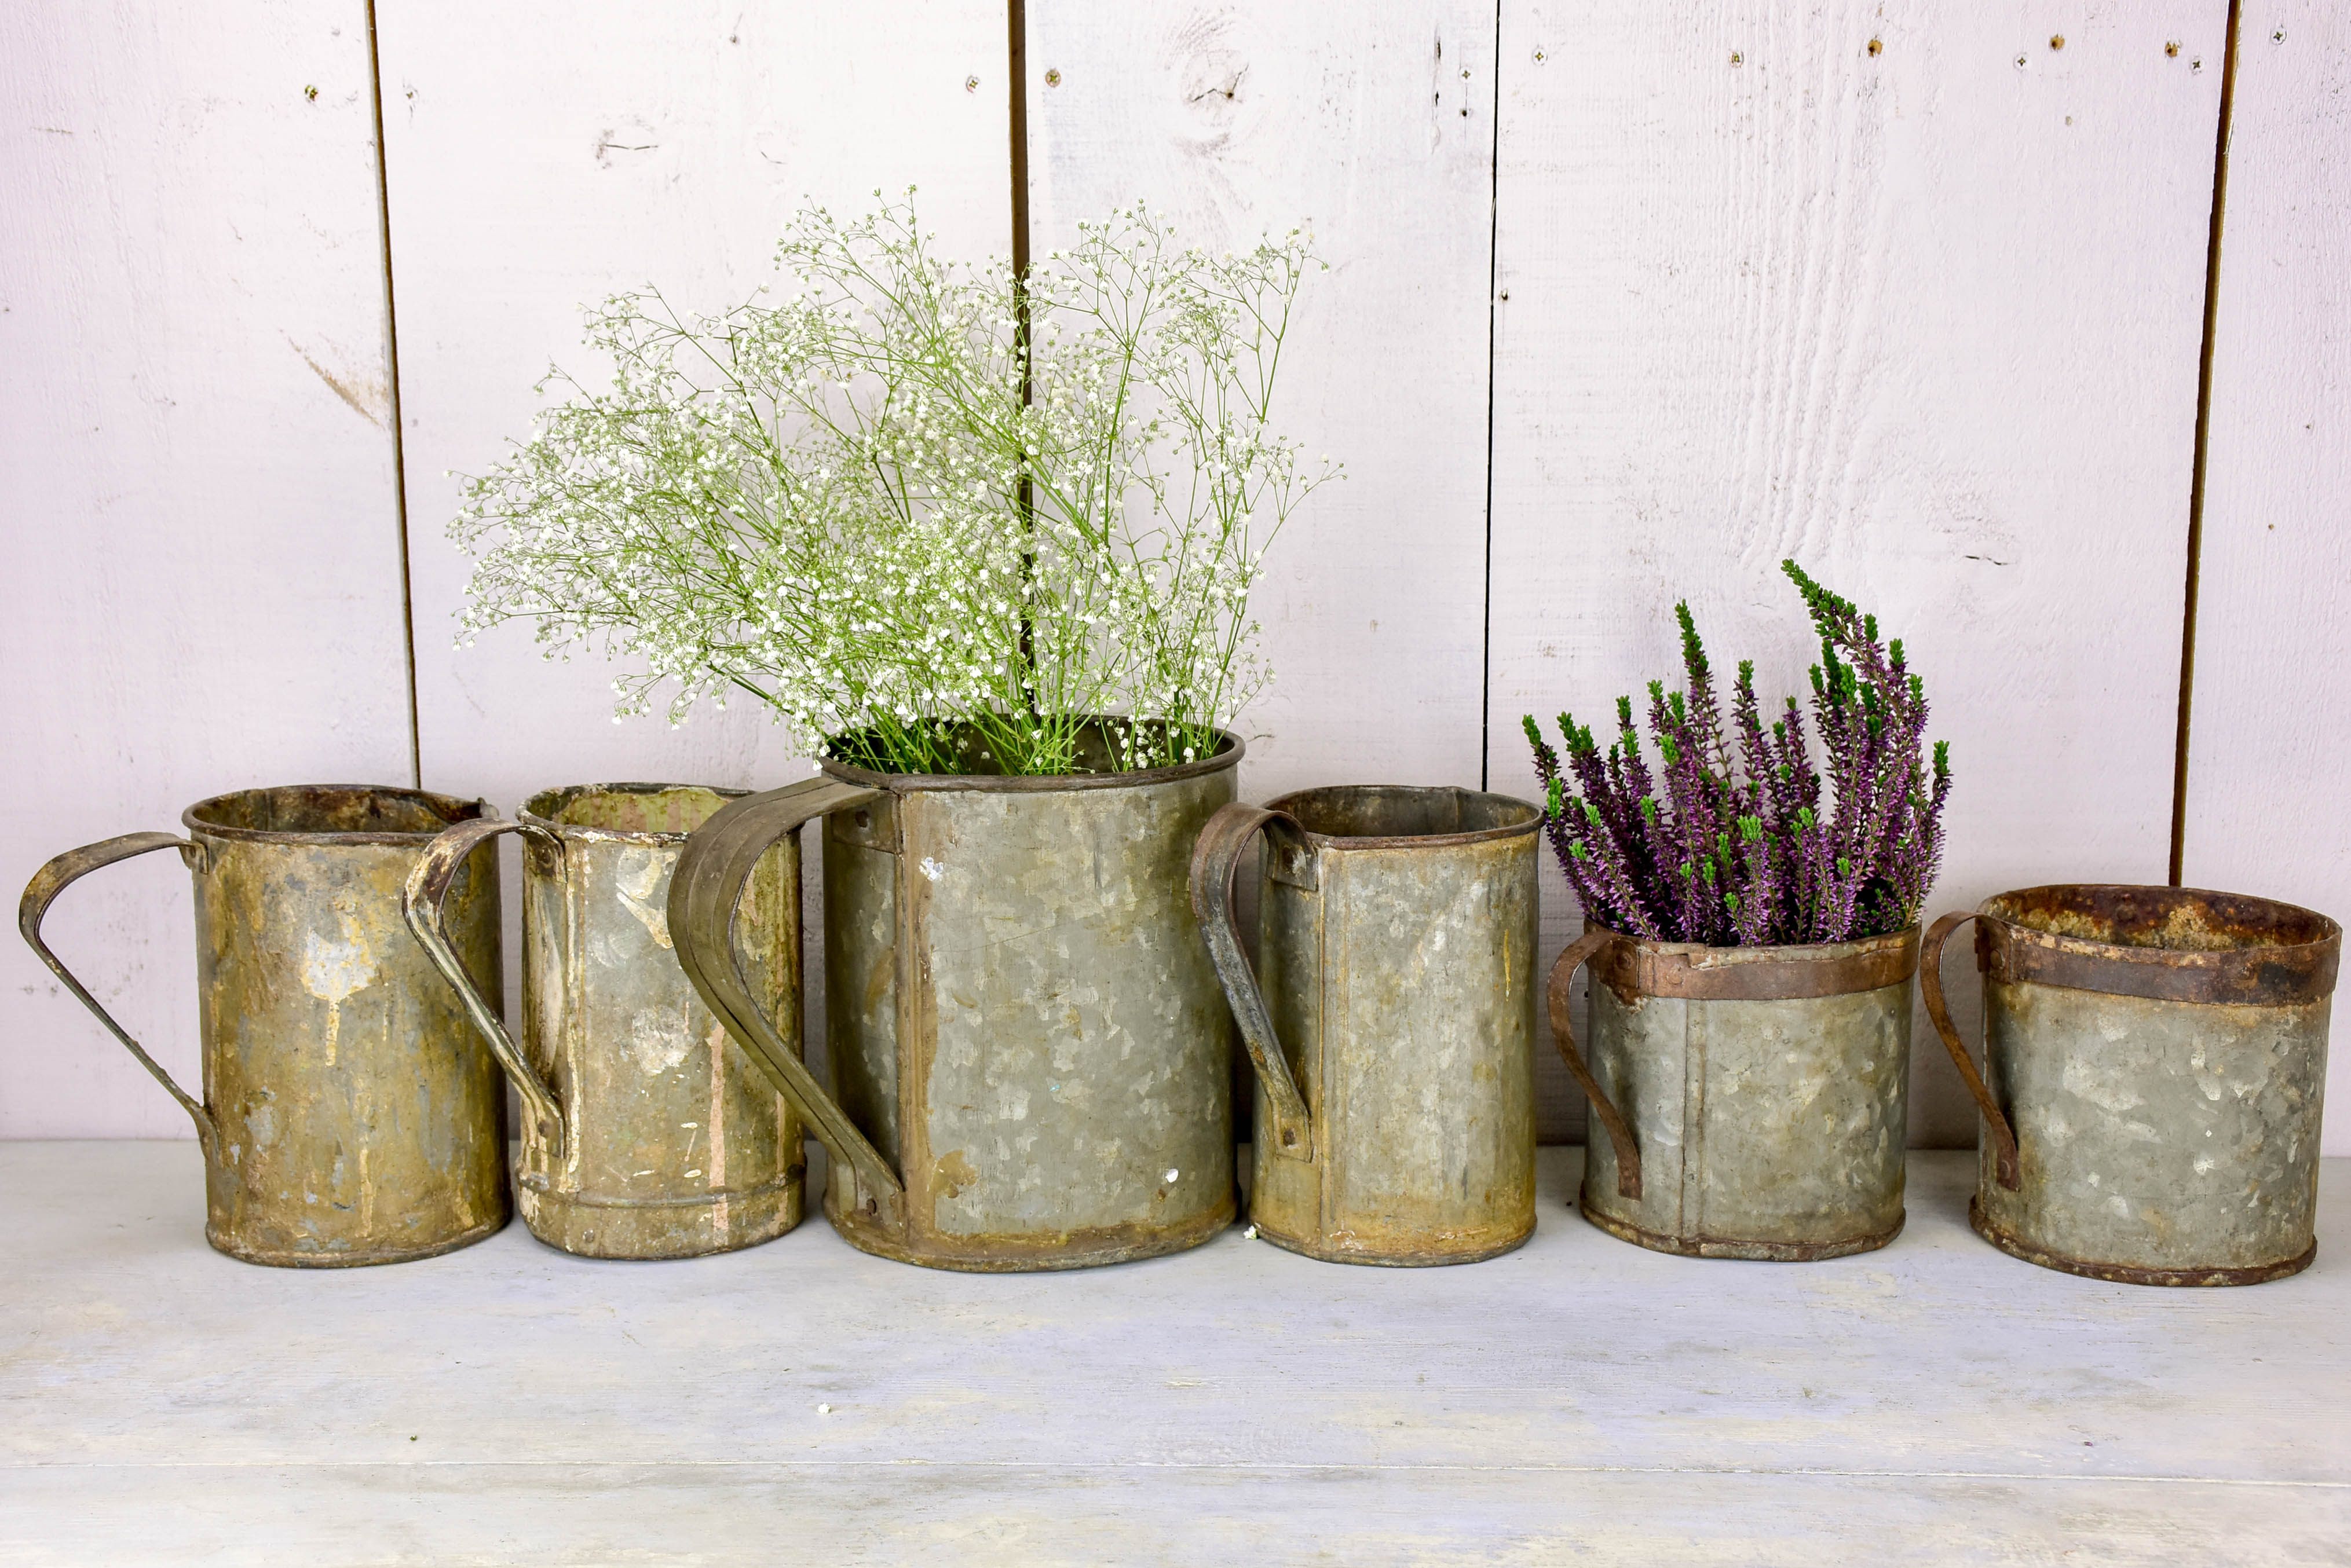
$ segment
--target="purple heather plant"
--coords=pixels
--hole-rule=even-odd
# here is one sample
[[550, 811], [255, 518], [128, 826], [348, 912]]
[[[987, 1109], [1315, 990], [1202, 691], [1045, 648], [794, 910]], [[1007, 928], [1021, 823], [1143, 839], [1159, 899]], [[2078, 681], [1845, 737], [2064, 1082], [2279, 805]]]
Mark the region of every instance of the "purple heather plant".
[[1822, 661], [1811, 670], [1813, 722], [1825, 757], [1828, 807], [1796, 697], [1766, 730], [1755, 695], [1752, 661], [1740, 662], [1727, 725], [1709, 664], [1687, 602], [1677, 605], [1687, 688], [1669, 693], [1652, 680], [1647, 722], [1662, 770], [1653, 773], [1635, 726], [1631, 698], [1617, 700], [1617, 736], [1604, 752], [1592, 729], [1562, 713], [1564, 762], [1531, 715], [1523, 721], [1547, 794], [1546, 833], [1589, 923], [1634, 937], [1719, 946], [1826, 943], [1899, 931], [1914, 923], [1940, 864], [1943, 812], [1950, 786], [1947, 741], [1934, 742], [1930, 774], [1923, 738], [1928, 710], [1919, 678], [1907, 670], [1902, 642], [1880, 643], [1876, 619], [1815, 583], [1789, 559], [1782, 566], [1799, 589], [1822, 643]]

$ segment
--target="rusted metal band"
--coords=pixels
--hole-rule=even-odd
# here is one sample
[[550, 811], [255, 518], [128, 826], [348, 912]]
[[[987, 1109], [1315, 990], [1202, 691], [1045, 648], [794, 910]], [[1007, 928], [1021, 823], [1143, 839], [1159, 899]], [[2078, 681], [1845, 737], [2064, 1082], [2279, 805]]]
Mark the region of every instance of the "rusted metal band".
[[2239, 1268], [2223, 1267], [2158, 1269], [2085, 1260], [2035, 1245], [1989, 1220], [1979, 1196], [1970, 1199], [1969, 1213], [1971, 1227], [1987, 1241], [2008, 1254], [2045, 1268], [2108, 1282], [2156, 1286], [2186, 1287], [2228, 1287], [2264, 1282], [2301, 1272], [2315, 1259], [2316, 1241], [2294, 1257], [2262, 1265]]
[[[2275, 901], [2199, 889], [2086, 884], [2052, 886], [2001, 894], [1979, 906], [1978, 965], [1996, 982], [2037, 984], [2175, 1002], [2268, 1006], [2303, 1005], [2330, 996], [2337, 981], [2341, 928], [2325, 916]], [[2145, 942], [2103, 940], [2066, 931], [2065, 928], [2151, 939]], [[2180, 929], [2209, 948], [2158, 945]]]
[[1059, 775], [956, 774], [885, 774], [831, 759], [820, 760], [821, 770], [831, 778], [863, 787], [897, 794], [939, 791], [993, 793], [1037, 793], [1142, 787], [1216, 774], [1236, 767], [1246, 751], [1243, 740], [1228, 732], [1218, 732], [1218, 748], [1206, 758], [1160, 768]]
[[1663, 1232], [1641, 1227], [1579, 1203], [1579, 1210], [1589, 1223], [1607, 1233], [1647, 1249], [1675, 1255], [1763, 1262], [1815, 1262], [1881, 1249], [1890, 1244], [1904, 1230], [1907, 1214], [1886, 1230], [1823, 1242], [1806, 1243], [1748, 1240], [1701, 1233], [1691, 1235]]
[[199, 845], [163, 832], [142, 832], [122, 836], [61, 854], [45, 864], [30, 880], [19, 902], [19, 932], [45, 963], [190, 1115], [208, 1159], [214, 1149], [215, 1130], [212, 1116], [201, 1102], [186, 1094], [162, 1067], [152, 1058], [47, 948], [40, 933], [47, 910], [65, 888], [86, 874], [116, 862], [165, 848], [177, 848], [192, 868], [203, 856]]
[[1899, 933], [1815, 947], [1723, 948], [1649, 941], [1618, 935], [1593, 961], [1593, 974], [1628, 1005], [1646, 996], [1690, 1001], [1784, 1000], [1813, 999], [1870, 991], [1907, 982], [1917, 970], [1917, 930], [1914, 926]]
[[[1376, 786], [1340, 785], [1294, 791], [1268, 803], [1268, 808], [1292, 820], [1304, 842], [1314, 849], [1343, 852], [1454, 847], [1536, 835], [1542, 823], [1542, 811], [1530, 803], [1497, 794], [1452, 786]], [[1463, 809], [1474, 801], [1509, 807], [1523, 814], [1521, 820], [1488, 827], [1461, 827], [1421, 833], [1356, 835], [1329, 832], [1308, 825], [1318, 815], [1313, 808], [1326, 799], [1375, 797], [1386, 803], [1399, 798], [1449, 801], [1456, 823], [1468, 814]]]
[[506, 832], [528, 832], [553, 837], [544, 826], [492, 820], [458, 823], [434, 838], [412, 869], [404, 886], [403, 914], [409, 927], [435, 969], [457, 993], [466, 1012], [519, 1094], [544, 1143], [538, 1146], [550, 1169], [562, 1162], [569, 1131], [559, 1100], [517, 1048], [497, 1011], [489, 1004], [450, 941], [444, 919], [445, 900], [460, 871], [479, 846]]
[[235, 792], [194, 803], [183, 813], [183, 825], [193, 835], [235, 842], [298, 845], [380, 845], [407, 848], [442, 830], [440, 826], [422, 828], [356, 827], [346, 829], [289, 829], [249, 827], [218, 820], [234, 803], [258, 798], [296, 803], [298, 815], [330, 820], [339, 810], [375, 815], [375, 804], [387, 800], [414, 803], [444, 825], [497, 816], [486, 800], [470, 800], [420, 789], [354, 784], [267, 786]]
[[517, 815], [525, 825], [546, 829], [552, 836], [568, 841], [616, 843], [642, 846], [681, 846], [689, 839], [690, 831], [641, 828], [619, 828], [582, 825], [561, 820], [563, 813], [580, 802], [599, 797], [619, 798], [651, 796], [690, 791], [731, 800], [746, 797], [751, 791], [711, 785], [643, 782], [625, 782], [568, 786], [544, 790], [528, 798]]
[[788, 787], [737, 800], [721, 808], [690, 836], [673, 874], [667, 902], [668, 928], [679, 963], [702, 1000], [810, 1127], [837, 1162], [848, 1168], [884, 1229], [900, 1232], [905, 1224], [904, 1185], [899, 1175], [814, 1077], [758, 1005], [735, 940], [736, 919], [747, 884], [759, 860], [775, 844], [808, 821], [874, 800], [883, 792], [819, 776]]
[[1601, 1122], [1610, 1139], [1617, 1161], [1617, 1186], [1620, 1198], [1636, 1200], [1643, 1196], [1642, 1159], [1629, 1123], [1601, 1088], [1578, 1049], [1572, 1025], [1573, 980], [1577, 969], [1610, 944], [1622, 940], [1614, 933], [1593, 926], [1562, 952], [1550, 974], [1547, 991], [1549, 1014], [1556, 1045], [1568, 1070], [1587, 1096], [1591, 1111]]
[[1313, 1159], [1314, 1141], [1311, 1116], [1297, 1088], [1280, 1045], [1259, 985], [1240, 946], [1233, 912], [1233, 882], [1238, 861], [1248, 843], [1270, 823], [1279, 821], [1296, 830], [1296, 820], [1284, 812], [1235, 802], [1220, 808], [1200, 832], [1190, 865], [1191, 904], [1249, 1057], [1272, 1110], [1271, 1147], [1280, 1156], [1303, 1161]]

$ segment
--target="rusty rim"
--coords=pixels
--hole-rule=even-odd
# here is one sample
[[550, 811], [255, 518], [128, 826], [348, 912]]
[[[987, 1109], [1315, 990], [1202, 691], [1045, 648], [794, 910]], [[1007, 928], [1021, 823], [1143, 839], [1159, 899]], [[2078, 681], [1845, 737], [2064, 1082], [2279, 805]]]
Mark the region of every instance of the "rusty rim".
[[2316, 1240], [2298, 1256], [2273, 1263], [2242, 1268], [2200, 1268], [2157, 1269], [2083, 1260], [2034, 1245], [1991, 1221], [1985, 1214], [1980, 1194], [1970, 1200], [1969, 1217], [1971, 1227], [1989, 1242], [2010, 1255], [2047, 1269], [2111, 1282], [2172, 1287], [2215, 1287], [2256, 1284], [2290, 1276], [2305, 1270], [2315, 1258]]
[[517, 814], [522, 824], [569, 839], [678, 846], [687, 842], [692, 831], [612, 828], [563, 823], [556, 815], [576, 801], [597, 795], [623, 796], [695, 791], [718, 797], [722, 804], [750, 794], [744, 789], [694, 784], [631, 782], [562, 786], [543, 790], [529, 796]]
[[961, 792], [1038, 794], [1081, 790], [1145, 787], [1216, 774], [1237, 766], [1246, 751], [1242, 739], [1228, 732], [1218, 732], [1218, 749], [1207, 758], [1170, 766], [1137, 771], [1055, 775], [953, 774], [890, 774], [829, 759], [820, 760], [823, 774], [848, 783], [900, 794], [921, 792]]
[[1901, 931], [1847, 942], [1740, 948], [1656, 941], [1614, 933], [1592, 961], [1593, 971], [1627, 1005], [1647, 997], [1699, 1001], [1810, 999], [1865, 992], [1907, 982], [1917, 971], [1920, 929], [1915, 924]]
[[1979, 905], [1978, 962], [1989, 979], [2181, 1002], [2276, 1006], [2306, 1003], [2332, 995], [2339, 961], [2342, 929], [2335, 920], [2306, 909], [2265, 898], [2196, 888], [2108, 884], [2060, 884], [2001, 893]]
[[[1282, 813], [1295, 831], [1314, 848], [1343, 851], [1452, 847], [1534, 836], [1541, 826], [1543, 813], [1531, 803], [1497, 793], [1468, 790], [1455, 786], [1370, 785], [1328, 785], [1289, 793], [1268, 803], [1266, 810]], [[1489, 828], [1437, 833], [1374, 836], [1328, 835], [1303, 825], [1315, 802], [1334, 797], [1368, 794], [1450, 798], [1455, 804], [1457, 819], [1470, 802], [1491, 803], [1526, 813], [1524, 821]]]
[[[197, 802], [182, 814], [183, 826], [193, 835], [227, 841], [293, 845], [382, 845], [412, 847], [429, 842], [446, 827], [461, 822], [496, 819], [496, 811], [486, 800], [473, 800], [407, 787], [357, 784], [300, 784], [232, 791]], [[258, 798], [286, 802], [326, 812], [337, 805], [354, 806], [363, 802], [394, 801], [419, 805], [440, 819], [435, 826], [415, 829], [375, 828], [315, 830], [247, 827], [212, 820], [204, 814], [225, 811], [233, 805]]]

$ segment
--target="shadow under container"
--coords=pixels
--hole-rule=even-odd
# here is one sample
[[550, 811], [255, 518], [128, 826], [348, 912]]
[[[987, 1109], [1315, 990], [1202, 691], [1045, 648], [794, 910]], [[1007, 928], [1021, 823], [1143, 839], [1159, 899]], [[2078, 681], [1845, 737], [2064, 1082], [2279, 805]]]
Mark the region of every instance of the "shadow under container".
[[[535, 1237], [569, 1253], [611, 1259], [682, 1259], [764, 1243], [800, 1221], [805, 1163], [801, 1127], [788, 1105], [700, 1000], [674, 957], [666, 915], [670, 880], [689, 833], [744, 791], [665, 784], [617, 784], [550, 789], [530, 798], [515, 822], [471, 822], [448, 830], [420, 863], [408, 886], [408, 919], [513, 1081], [526, 1108], [515, 1173], [516, 1204]], [[486, 840], [509, 831], [523, 837], [524, 1044], [518, 1052], [496, 1011], [455, 962], [437, 914], [455, 871]], [[739, 915], [740, 936], [759, 1001], [772, 1009], [797, 1009], [799, 992], [799, 850], [792, 840], [780, 844], [754, 869]]]
[[[1242, 742], [1228, 735], [1212, 756], [1174, 767], [1118, 773], [1099, 727], [1088, 729], [1074, 775], [883, 774], [828, 761], [820, 778], [729, 805], [692, 836], [671, 888], [670, 921], [681, 961], [708, 1003], [790, 1098], [831, 1155], [826, 1211], [841, 1233], [861, 1251], [926, 1266], [986, 1272], [1080, 1268], [1176, 1251], [1212, 1239], [1235, 1215], [1229, 1017], [1186, 897], [1188, 862], [1200, 829], [1232, 796]], [[799, 1011], [760, 1004], [742, 954], [740, 894], [760, 857], [802, 825], [824, 818], [826, 1001], [836, 1099], [800, 1062]]]
[[[1841, 943], [1734, 948], [1650, 941], [1593, 929], [1563, 953], [1552, 973], [1548, 1000], [1555, 1040], [1605, 1137], [1589, 1137], [1579, 1206], [1593, 1225], [1646, 1248], [1690, 1256], [1811, 1262], [1886, 1246], [1903, 1229], [1912, 983], [1920, 952], [1916, 926], [1896, 933]], [[1578, 1052], [1570, 1017], [1573, 972], [1592, 963], [1590, 1063]]]
[[[2324, 915], [2269, 899], [2195, 889], [2115, 885], [2059, 885], [2007, 892], [1937, 921], [1928, 939], [1923, 980], [1928, 1011], [1981, 1114], [1980, 1178], [1970, 1211], [1973, 1228], [2003, 1251], [2045, 1267], [2113, 1282], [2160, 1285], [2248, 1285], [2300, 1272], [2315, 1257], [2314, 1211], [2331, 1000], [2339, 962], [2341, 928]], [[1987, 1072], [1978, 1075], [1950, 1021], [1938, 974], [1945, 939], [1972, 919], [1983, 985]]]
[[[1230, 805], [1204, 831], [1193, 865], [1193, 900], [1257, 1075], [1250, 1220], [1266, 1241], [1324, 1261], [1390, 1265], [1466, 1263], [1510, 1252], [1532, 1234], [1536, 1215], [1533, 1084], [1538, 807], [1510, 797], [1453, 788], [1341, 786], [1289, 794], [1263, 807]], [[1236, 932], [1230, 887], [1241, 850], [1262, 830], [1258, 974], [1252, 975]]]
[[[20, 905], [20, 929], [39, 955], [189, 1113], [205, 1157], [208, 1241], [226, 1255], [260, 1264], [319, 1268], [394, 1262], [445, 1252], [494, 1234], [510, 1216], [504, 1167], [504, 1089], [495, 1063], [455, 999], [402, 923], [402, 886], [428, 846], [450, 825], [494, 816], [486, 804], [418, 791], [354, 785], [301, 785], [242, 791], [197, 803], [183, 813], [186, 840], [159, 831], [128, 835], [56, 857], [35, 877]], [[111, 862], [165, 848], [176, 849], [193, 877], [203, 1099], [187, 1096], [47, 950], [38, 931], [48, 904], [74, 879]], [[454, 866], [447, 916], [454, 954], [493, 1000], [500, 985], [498, 888], [494, 851]]]

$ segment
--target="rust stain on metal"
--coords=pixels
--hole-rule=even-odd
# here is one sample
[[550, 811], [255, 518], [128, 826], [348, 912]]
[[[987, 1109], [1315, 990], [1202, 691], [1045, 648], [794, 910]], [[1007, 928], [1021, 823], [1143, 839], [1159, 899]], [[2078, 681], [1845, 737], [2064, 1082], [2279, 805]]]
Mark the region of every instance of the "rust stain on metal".
[[[1184, 898], [1185, 868], [1199, 829], [1229, 797], [1241, 743], [1228, 736], [1217, 755], [1176, 768], [1041, 778], [987, 775], [885, 775], [827, 763], [823, 777], [731, 805], [694, 835], [670, 888], [670, 920], [685, 972], [834, 1155], [826, 1211], [854, 1246], [906, 1262], [977, 1272], [1083, 1267], [1196, 1246], [1231, 1221], [1233, 1205], [1228, 1029], [1221, 996]], [[826, 817], [828, 1010], [837, 1099], [797, 1062], [798, 1018], [770, 1013], [748, 993], [733, 935], [742, 882], [757, 856], [815, 818]], [[1080, 765], [1107, 769], [1110, 748], [1097, 731]]]
[[[617, 1259], [679, 1258], [728, 1251], [766, 1241], [797, 1225], [802, 1212], [802, 1129], [789, 1107], [700, 1000], [674, 957], [666, 911], [669, 881], [690, 831], [743, 792], [680, 784], [615, 784], [544, 791], [528, 802], [516, 823], [464, 824], [444, 835], [410, 880], [407, 915], [413, 929], [458, 992], [528, 1107], [516, 1173], [517, 1204], [535, 1236], [570, 1253]], [[488, 838], [511, 830], [524, 836], [525, 1038], [518, 1050], [496, 1012], [451, 961], [436, 917], [450, 870]], [[745, 946], [761, 1006], [796, 1015], [799, 992], [799, 846], [790, 841], [761, 859], [749, 880], [740, 915]]]
[[[1264, 807], [1228, 805], [1202, 833], [1191, 869], [1192, 900], [1258, 1076], [1251, 1220], [1262, 1238], [1327, 1261], [1392, 1265], [1468, 1263], [1521, 1246], [1535, 1225], [1532, 1059], [1539, 808], [1510, 797], [1452, 788], [1343, 786], [1288, 794]], [[1252, 974], [1235, 929], [1230, 887], [1240, 852], [1261, 831], [1265, 837], [1259, 913], [1261, 972]]]
[[[2250, 1284], [2299, 1272], [2314, 1257], [2316, 1162], [2329, 1018], [2342, 933], [2335, 922], [2304, 909], [2239, 895], [2158, 887], [2064, 885], [2006, 893], [1937, 921], [1928, 937], [1922, 981], [1932, 1019], [1982, 1113], [1984, 1169], [1970, 1213], [1976, 1229], [2005, 1251], [2044, 1266], [2123, 1282], [2180, 1285]], [[1937, 964], [1948, 936], [1972, 919], [1984, 981], [1987, 1063], [1979, 1075], [1948, 1013]]]
[[[496, 1065], [423, 951], [401, 930], [402, 888], [435, 836], [454, 824], [490, 817], [486, 804], [405, 789], [320, 785], [248, 790], [200, 802], [183, 814], [187, 840], [159, 833], [133, 834], [56, 857], [32, 881], [20, 906], [20, 928], [34, 949], [190, 1113], [205, 1152], [209, 1241], [218, 1250], [248, 1262], [286, 1266], [345, 1266], [395, 1262], [447, 1251], [495, 1232], [510, 1215], [502, 1160], [504, 1097]], [[39, 940], [41, 916], [66, 885], [105, 864], [165, 847], [176, 848], [193, 874], [204, 1096], [189, 1096], [125, 1033]], [[500, 979], [496, 862], [486, 856], [452, 866], [448, 925], [456, 959], [495, 998]]]
[[[1902, 1230], [1911, 980], [1919, 958], [1917, 928], [1850, 943], [1739, 950], [1646, 941], [1593, 929], [1561, 955], [1548, 987], [1555, 1042], [1608, 1137], [1588, 1147], [1580, 1208], [1594, 1226], [1646, 1247], [1687, 1255], [1808, 1262], [1884, 1247]], [[1571, 1023], [1573, 974], [1586, 961], [1603, 983], [1592, 987], [1592, 1049], [1579, 1051]]]

